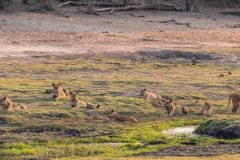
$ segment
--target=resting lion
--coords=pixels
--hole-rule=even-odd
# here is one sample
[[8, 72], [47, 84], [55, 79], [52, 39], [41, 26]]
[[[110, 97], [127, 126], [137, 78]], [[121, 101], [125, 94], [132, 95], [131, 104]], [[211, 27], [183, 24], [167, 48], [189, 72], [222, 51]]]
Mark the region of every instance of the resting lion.
[[234, 93], [230, 95], [228, 105], [226, 111], [227, 111], [230, 105], [230, 101], [232, 100], [232, 106], [233, 104], [232, 111], [233, 113], [237, 113], [237, 111], [240, 106], [240, 92], [238, 93]]
[[213, 111], [210, 103], [209, 102], [205, 102], [205, 104], [201, 112], [201, 115], [210, 116], [213, 114]]
[[148, 101], [157, 99], [164, 100], [162, 98], [154, 93], [150, 92], [145, 88], [141, 90], [140, 93], [141, 98], [148, 100]]
[[70, 95], [69, 94], [68, 90], [63, 88], [60, 83], [58, 84], [53, 83], [52, 85], [53, 87], [52, 93], [52, 97], [58, 101], [60, 99], [66, 98]]
[[177, 105], [176, 106], [172, 100], [165, 100], [164, 104], [164, 108], [166, 109], [168, 115], [171, 116], [175, 115], [188, 114], [188, 108], [183, 106]]
[[100, 105], [95, 106], [89, 103], [79, 100], [78, 95], [78, 93], [76, 92], [70, 92], [71, 100], [71, 107], [74, 108], [80, 108], [95, 109], [100, 108]]
[[137, 119], [136, 118], [124, 115], [122, 115], [118, 113], [113, 110], [108, 114], [108, 116], [110, 119], [111, 120], [117, 122], [127, 122], [134, 123], [138, 123]]
[[8, 98], [4, 96], [4, 98], [3, 96], [0, 100], [0, 105], [2, 108], [7, 110], [10, 111], [17, 109], [27, 110], [27, 106], [24, 105], [19, 103], [15, 103], [13, 102]]

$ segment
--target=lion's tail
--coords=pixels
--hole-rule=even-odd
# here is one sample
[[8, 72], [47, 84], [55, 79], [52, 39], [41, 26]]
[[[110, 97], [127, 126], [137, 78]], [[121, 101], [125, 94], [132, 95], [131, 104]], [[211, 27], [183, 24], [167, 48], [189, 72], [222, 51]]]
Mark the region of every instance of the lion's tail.
[[227, 108], [226, 109], [226, 113], [228, 109], [229, 108], [232, 96], [233, 95], [230, 95]]
[[138, 124], [139, 123], [137, 119], [135, 118], [133, 118], [132, 121], [132, 123]]
[[187, 107], [183, 106], [182, 109], [183, 114], [188, 114], [189, 112]]
[[100, 105], [98, 105], [97, 104], [96, 109], [99, 109], [100, 107]]

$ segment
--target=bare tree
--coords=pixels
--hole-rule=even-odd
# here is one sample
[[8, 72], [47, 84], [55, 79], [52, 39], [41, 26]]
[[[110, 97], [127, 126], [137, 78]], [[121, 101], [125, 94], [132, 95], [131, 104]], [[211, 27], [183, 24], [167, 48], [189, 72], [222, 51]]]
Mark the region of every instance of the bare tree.
[[52, 4], [52, 0], [41, 0], [42, 5], [41, 3], [42, 8], [49, 10], [52, 10], [53, 9]]
[[199, 11], [197, 7], [197, 0], [186, 0], [186, 11], [194, 12], [198, 12]]
[[0, 10], [4, 9], [4, 8], [10, 4], [10, 0], [0, 0]]

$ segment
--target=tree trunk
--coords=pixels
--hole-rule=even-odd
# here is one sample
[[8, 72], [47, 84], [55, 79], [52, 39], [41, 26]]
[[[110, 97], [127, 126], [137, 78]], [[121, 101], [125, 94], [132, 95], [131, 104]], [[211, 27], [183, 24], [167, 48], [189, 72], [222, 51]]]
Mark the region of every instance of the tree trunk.
[[8, 6], [10, 2], [10, 0], [0, 0], [0, 10], [1, 10]]
[[28, 4], [28, 0], [22, 0], [23, 5], [24, 4]]
[[200, 10], [198, 10], [196, 2], [198, 0], [186, 0], [186, 11], [194, 12], [198, 12]]
[[42, 0], [42, 7], [43, 9], [52, 10], [53, 8], [51, 2], [51, 0]]

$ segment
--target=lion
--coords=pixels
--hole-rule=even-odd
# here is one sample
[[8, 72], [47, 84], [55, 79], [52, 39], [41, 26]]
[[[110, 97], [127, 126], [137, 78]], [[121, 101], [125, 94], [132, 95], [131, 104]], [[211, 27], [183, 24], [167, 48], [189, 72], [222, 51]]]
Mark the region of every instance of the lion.
[[89, 103], [79, 100], [78, 96], [78, 92], [70, 92], [71, 100], [71, 107], [74, 108], [83, 108], [92, 109], [96, 109], [100, 108], [100, 105], [95, 106]]
[[205, 102], [205, 104], [201, 112], [201, 115], [210, 116], [213, 114], [213, 111], [210, 103], [209, 102]]
[[232, 106], [233, 104], [232, 111], [233, 113], [237, 113], [237, 111], [240, 106], [240, 92], [236, 93], [232, 93], [229, 98], [228, 105], [226, 111], [227, 111], [230, 105], [231, 99], [232, 101]]
[[137, 124], [138, 122], [136, 118], [124, 115], [122, 115], [118, 113], [113, 110], [108, 114], [108, 116], [110, 119], [111, 120], [117, 122], [126, 122], [133, 123]]
[[188, 114], [188, 108], [184, 106], [178, 105], [174, 105], [176, 104], [172, 101], [174, 100], [165, 100], [164, 105], [163, 105], [166, 110], [168, 115], [170, 116], [177, 115]]
[[141, 90], [140, 93], [141, 98], [145, 99], [149, 101], [157, 99], [164, 100], [161, 96], [159, 96], [154, 93], [150, 92], [145, 88]]
[[52, 85], [53, 87], [52, 93], [52, 97], [58, 101], [59, 99], [68, 98], [69, 97], [69, 93], [68, 90], [63, 88], [60, 83], [58, 84], [53, 83]]
[[15, 103], [13, 102], [8, 98], [4, 96], [4, 98], [3, 96], [0, 100], [0, 106], [4, 109], [9, 110], [7, 111], [12, 111], [14, 109], [18, 109], [27, 110], [27, 106], [23, 105], [25, 104]]

